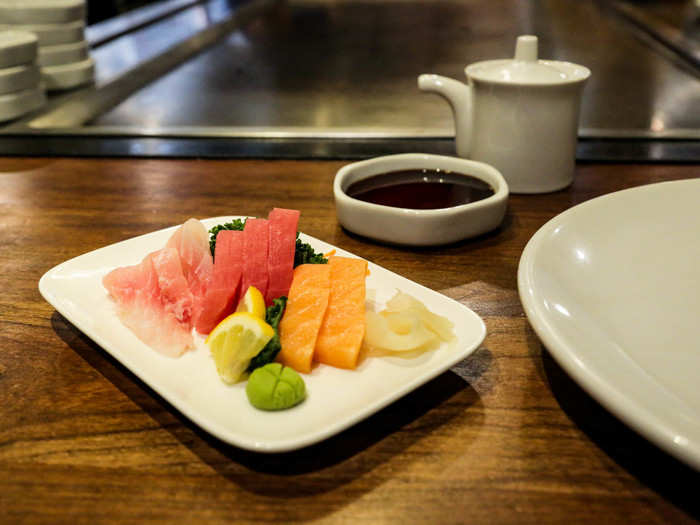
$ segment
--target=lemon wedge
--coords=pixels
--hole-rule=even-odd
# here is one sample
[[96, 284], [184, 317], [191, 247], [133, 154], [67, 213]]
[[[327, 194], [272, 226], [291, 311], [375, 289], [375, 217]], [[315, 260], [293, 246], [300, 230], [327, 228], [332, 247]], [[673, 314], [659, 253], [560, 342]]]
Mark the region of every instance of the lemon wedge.
[[214, 359], [218, 374], [225, 383], [234, 383], [241, 379], [252, 358], [256, 356], [275, 334], [274, 329], [262, 319], [248, 312], [237, 312], [223, 319], [206, 338], [205, 343], [209, 348]]
[[260, 291], [255, 286], [249, 286], [238, 306], [236, 312], [248, 312], [257, 317], [265, 319], [266, 310], [264, 297]]

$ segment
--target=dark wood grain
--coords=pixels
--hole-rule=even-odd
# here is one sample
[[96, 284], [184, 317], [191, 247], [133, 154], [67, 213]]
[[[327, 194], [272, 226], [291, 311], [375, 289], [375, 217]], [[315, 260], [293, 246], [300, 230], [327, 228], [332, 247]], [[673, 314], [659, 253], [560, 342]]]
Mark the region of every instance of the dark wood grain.
[[[512, 196], [503, 227], [477, 239], [441, 248], [412, 249], [378, 245], [344, 231], [335, 220], [331, 182], [342, 162], [0, 159], [0, 521], [4, 523], [185, 523], [317, 521], [327, 523], [693, 523], [700, 515], [697, 493], [700, 476], [637, 436], [588, 397], [554, 362], [529, 327], [517, 295], [516, 272], [520, 254], [531, 235], [548, 220], [573, 205], [605, 193], [652, 182], [699, 176], [698, 166], [580, 165], [572, 188], [548, 195]], [[273, 205], [301, 209], [300, 229], [467, 304], [485, 319], [489, 335], [475, 354], [448, 372], [365, 421], [324, 442], [296, 452], [277, 455], [254, 454], [223, 444], [199, 429], [45, 303], [36, 289], [40, 276], [56, 264], [96, 248], [196, 217], [236, 214], [265, 215]]]

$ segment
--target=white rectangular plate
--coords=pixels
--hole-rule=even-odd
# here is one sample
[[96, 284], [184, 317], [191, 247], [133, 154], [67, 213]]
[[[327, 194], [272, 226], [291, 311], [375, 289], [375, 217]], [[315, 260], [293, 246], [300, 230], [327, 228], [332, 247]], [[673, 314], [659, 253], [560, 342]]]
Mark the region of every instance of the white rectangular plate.
[[[370, 357], [363, 360], [356, 370], [349, 371], [318, 364], [305, 378], [308, 395], [303, 403], [287, 411], [267, 412], [256, 410], [247, 401], [244, 382], [229, 387], [218, 378], [212, 358], [200, 337], [196, 349], [178, 358], [165, 357], [145, 345], [118, 320], [113, 302], [102, 285], [102, 277], [115, 267], [136, 264], [148, 253], [162, 248], [176, 226], [108, 246], [69, 260], [51, 269], [40, 279], [39, 288], [42, 295], [61, 314], [200, 427], [223, 441], [242, 448], [262, 452], [284, 452], [313, 444], [337, 433], [372, 414], [443, 372], [473, 352], [483, 341], [486, 331], [483, 321], [473, 311], [449, 298], [371, 263], [367, 284], [368, 301], [380, 308], [399, 289], [424, 302], [429, 309], [450, 319], [455, 325], [456, 341], [414, 358], [386, 357]], [[334, 249], [338, 255], [354, 255], [301, 233], [300, 238], [313, 246], [316, 251], [326, 253]], [[207, 229], [236, 217], [218, 217], [202, 221]]]

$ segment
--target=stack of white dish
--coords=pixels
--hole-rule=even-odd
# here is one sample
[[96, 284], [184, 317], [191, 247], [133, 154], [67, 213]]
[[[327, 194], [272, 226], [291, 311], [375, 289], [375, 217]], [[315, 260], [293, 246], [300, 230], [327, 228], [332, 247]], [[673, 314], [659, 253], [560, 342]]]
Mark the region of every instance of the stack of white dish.
[[34, 34], [22, 31], [0, 31], [0, 121], [6, 121], [23, 115], [39, 107], [45, 103], [46, 99], [39, 69], [36, 63], [38, 46], [37, 38]]
[[69, 89], [92, 81], [94, 76], [94, 62], [89, 55], [89, 47], [84, 35], [86, 8], [85, 0], [0, 0], [0, 29], [9, 29], [27, 31], [35, 34], [38, 39], [39, 48], [37, 60], [46, 89], [51, 90]]

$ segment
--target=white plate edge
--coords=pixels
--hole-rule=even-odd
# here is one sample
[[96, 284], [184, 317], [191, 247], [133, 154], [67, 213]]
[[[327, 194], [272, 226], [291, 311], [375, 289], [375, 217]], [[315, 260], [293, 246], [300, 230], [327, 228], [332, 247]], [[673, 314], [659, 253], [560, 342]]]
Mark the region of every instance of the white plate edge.
[[[663, 185], [697, 183], [699, 179], [684, 179], [647, 184], [625, 189], [598, 196], [578, 204], [560, 213], [541, 226], [529, 240], [523, 251], [519, 262], [517, 276], [519, 296], [530, 324], [546, 348], [565, 371], [593, 398], [631, 428], [676, 458], [700, 470], [700, 436], [689, 439], [687, 443], [679, 444], [673, 440], [679, 433], [674, 418], [667, 413], [660, 417], [655, 412], [644, 407], [640, 402], [621, 391], [600, 376], [595, 369], [584, 370], [575, 360], [576, 351], [569, 346], [544, 319], [530, 291], [530, 286], [532, 282], [533, 256], [538, 246], [549, 233], [570, 216], [589, 206], [600, 203], [604, 199], [615, 198], [618, 194], [635, 191], [653, 191], [653, 188]], [[654, 381], [661, 390], [663, 386]]]

